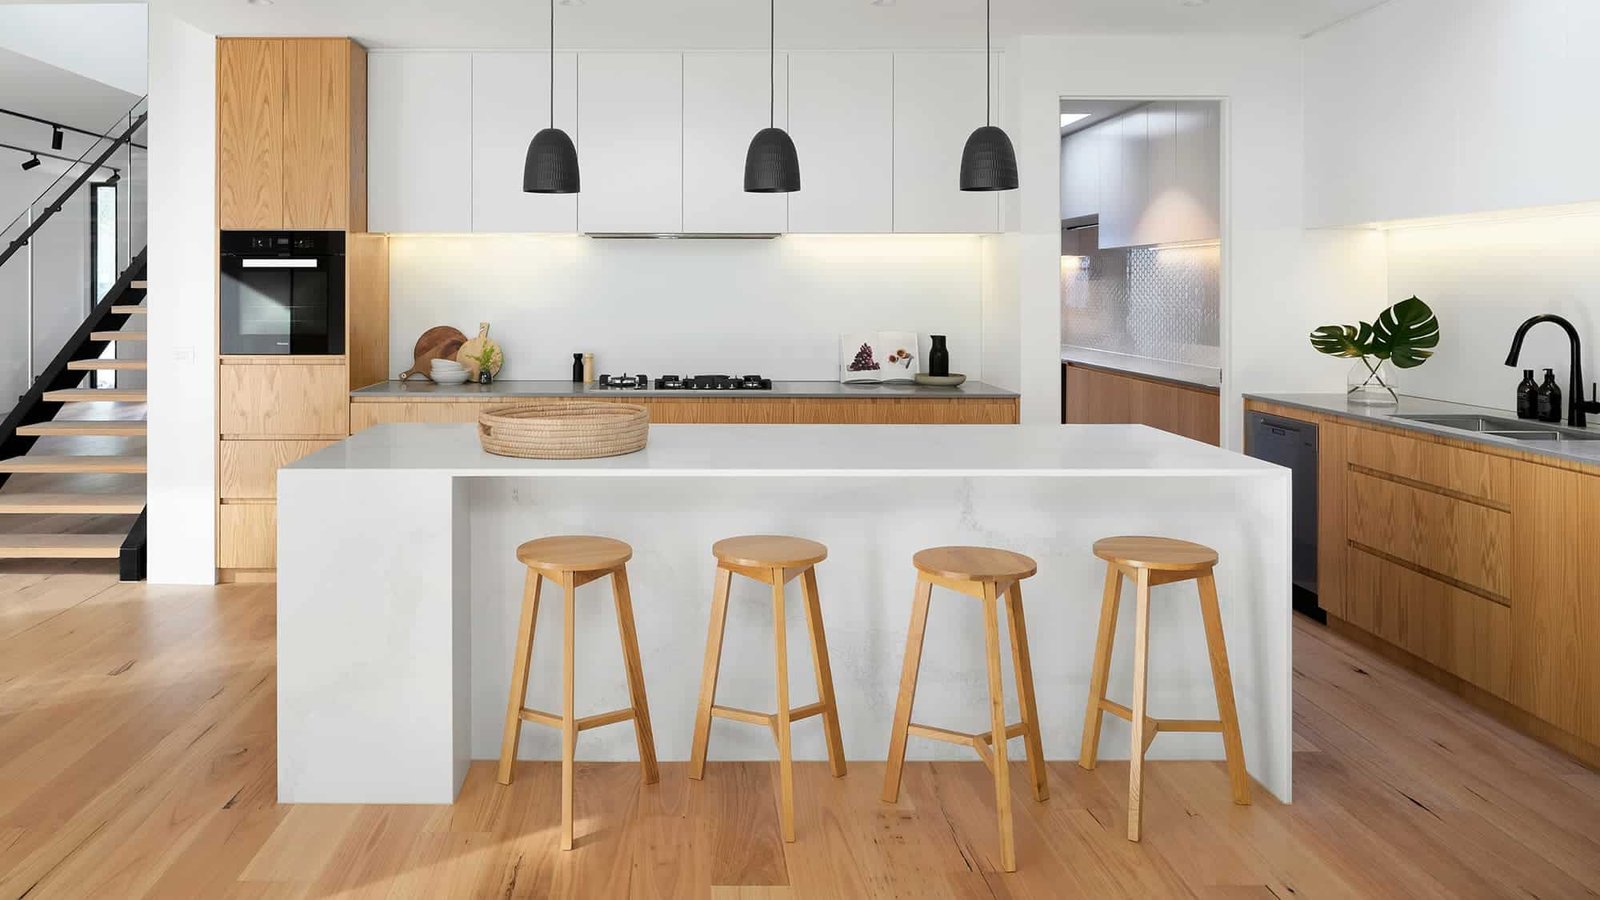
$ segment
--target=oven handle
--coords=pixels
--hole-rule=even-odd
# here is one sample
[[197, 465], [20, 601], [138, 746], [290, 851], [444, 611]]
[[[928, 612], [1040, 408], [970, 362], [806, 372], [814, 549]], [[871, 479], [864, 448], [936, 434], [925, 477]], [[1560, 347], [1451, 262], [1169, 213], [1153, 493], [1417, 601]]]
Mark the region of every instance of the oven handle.
[[249, 269], [287, 268], [302, 269], [318, 268], [319, 260], [312, 258], [243, 258], [239, 260], [241, 268]]

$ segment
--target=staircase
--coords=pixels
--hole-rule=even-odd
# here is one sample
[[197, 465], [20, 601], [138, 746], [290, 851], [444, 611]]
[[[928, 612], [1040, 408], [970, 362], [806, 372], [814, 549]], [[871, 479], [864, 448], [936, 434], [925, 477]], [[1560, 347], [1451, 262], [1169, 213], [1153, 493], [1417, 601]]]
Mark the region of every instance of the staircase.
[[139, 371], [147, 368], [144, 360], [99, 358], [109, 345], [145, 341], [145, 255], [142, 251], [70, 338], [0, 427], [0, 559], [116, 559], [122, 581], [143, 580], [145, 573], [145, 389], [107, 389], [90, 386], [95, 371]]

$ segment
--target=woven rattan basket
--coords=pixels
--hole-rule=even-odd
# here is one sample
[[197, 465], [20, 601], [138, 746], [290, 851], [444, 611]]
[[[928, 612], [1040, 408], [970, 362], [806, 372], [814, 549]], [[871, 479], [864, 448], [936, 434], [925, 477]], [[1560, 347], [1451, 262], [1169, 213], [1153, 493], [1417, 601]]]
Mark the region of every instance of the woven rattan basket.
[[553, 399], [492, 408], [481, 413], [478, 422], [478, 435], [485, 452], [503, 456], [544, 459], [578, 459], [614, 456], [637, 452], [645, 447], [648, 435], [649, 416], [645, 407], [632, 404], [600, 401]]

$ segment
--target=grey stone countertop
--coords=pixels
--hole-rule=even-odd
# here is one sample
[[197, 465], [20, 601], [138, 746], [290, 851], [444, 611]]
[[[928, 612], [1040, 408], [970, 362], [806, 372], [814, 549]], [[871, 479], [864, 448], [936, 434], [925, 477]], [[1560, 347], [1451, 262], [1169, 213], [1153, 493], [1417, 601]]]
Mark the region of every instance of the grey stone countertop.
[[772, 390], [708, 391], [697, 390], [613, 389], [556, 380], [501, 380], [486, 386], [476, 384], [438, 385], [419, 377], [406, 381], [387, 381], [352, 391], [353, 400], [441, 400], [532, 397], [625, 397], [684, 398], [715, 396], [725, 398], [835, 398], [868, 399], [919, 398], [999, 399], [1016, 398], [1018, 394], [982, 382], [968, 381], [957, 387], [939, 387], [910, 384], [843, 384], [831, 381], [774, 381]]

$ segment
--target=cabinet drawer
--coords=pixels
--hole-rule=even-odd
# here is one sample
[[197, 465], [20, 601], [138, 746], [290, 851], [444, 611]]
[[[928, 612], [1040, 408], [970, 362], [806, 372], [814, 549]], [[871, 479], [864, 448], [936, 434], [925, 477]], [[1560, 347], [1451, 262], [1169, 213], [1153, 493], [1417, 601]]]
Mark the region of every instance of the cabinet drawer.
[[347, 368], [342, 362], [335, 364], [281, 363], [267, 364], [224, 364], [220, 366], [219, 411], [220, 432], [226, 437], [329, 437], [349, 435], [349, 393]]
[[[1356, 471], [1350, 471], [1346, 480], [1346, 533], [1349, 540], [1466, 586], [1486, 592], [1504, 601], [1511, 594], [1511, 517], [1508, 512]], [[1357, 592], [1347, 588], [1347, 597]]]
[[226, 503], [219, 507], [218, 528], [218, 566], [222, 568], [273, 568], [276, 563], [276, 503]]
[[1503, 457], [1365, 428], [1350, 428], [1349, 433], [1348, 460], [1350, 464], [1488, 501], [1494, 505], [1508, 506], [1511, 498], [1511, 461]]
[[376, 425], [392, 423], [475, 423], [483, 410], [516, 402], [511, 400], [489, 402], [451, 402], [429, 401], [405, 402], [354, 402], [351, 406], [351, 431], [354, 433]]
[[329, 445], [332, 441], [222, 441], [219, 452], [220, 496], [224, 499], [276, 499], [276, 474], [278, 469]]
[[1349, 552], [1347, 576], [1348, 600], [1344, 612], [1347, 621], [1499, 697], [1510, 698], [1512, 627], [1509, 607], [1354, 548]]

